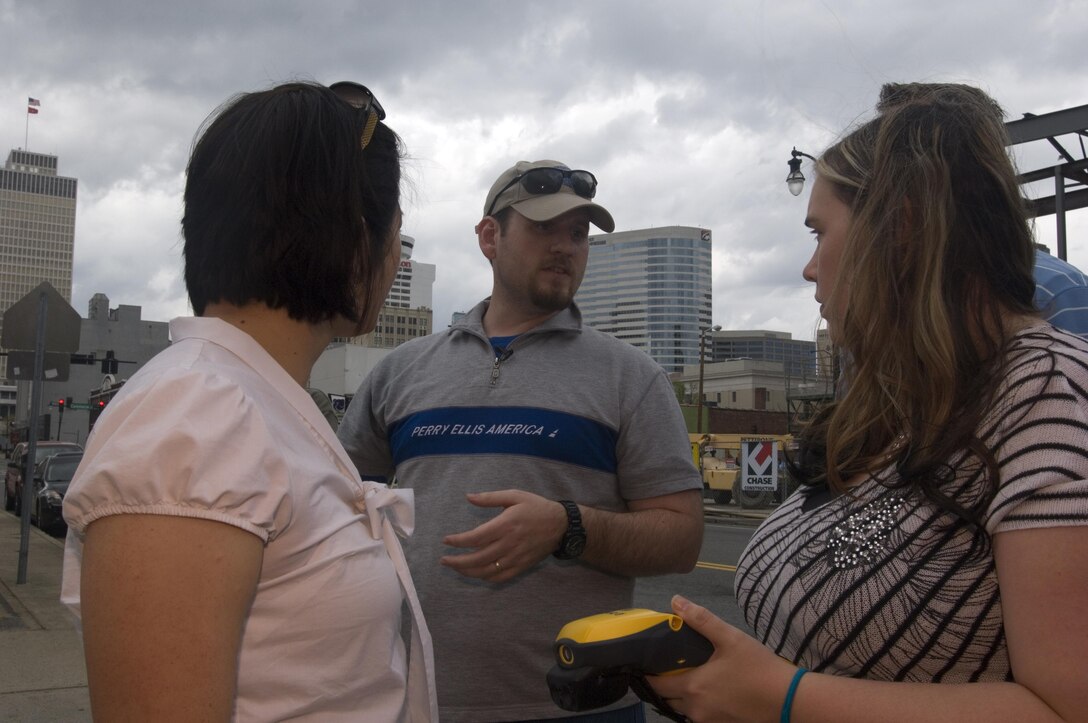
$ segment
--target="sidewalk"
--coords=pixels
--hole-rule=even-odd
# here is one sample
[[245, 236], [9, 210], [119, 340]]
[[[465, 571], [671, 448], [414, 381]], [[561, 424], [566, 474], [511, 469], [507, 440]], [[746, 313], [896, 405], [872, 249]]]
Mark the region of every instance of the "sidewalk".
[[26, 722], [73, 723], [91, 721], [90, 708], [82, 647], [71, 616], [59, 601], [64, 540], [53, 538], [31, 526], [27, 566], [26, 584], [17, 585], [20, 533], [20, 518], [0, 510], [0, 723]]

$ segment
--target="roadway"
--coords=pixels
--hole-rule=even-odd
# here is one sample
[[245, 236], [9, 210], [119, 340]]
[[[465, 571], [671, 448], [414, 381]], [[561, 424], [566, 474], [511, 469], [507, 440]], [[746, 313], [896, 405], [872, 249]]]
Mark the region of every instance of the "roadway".
[[634, 603], [637, 607], [669, 612], [671, 595], [680, 594], [710, 609], [728, 622], [744, 630], [748, 630], [737, 607], [733, 590], [735, 572], [737, 560], [757, 526], [759, 520], [712, 520], [708, 515], [702, 549], [695, 569], [689, 574], [639, 578], [636, 584]]
[[[709, 506], [702, 549], [695, 569], [689, 574], [641, 578], [636, 583], [634, 603], [637, 607], [669, 612], [671, 596], [678, 593], [710, 609], [731, 624], [749, 632], [749, 628], [740, 616], [733, 590], [734, 578], [737, 560], [761, 520], [729, 519], [715, 519]], [[668, 723], [669, 719], [660, 715], [646, 705], [646, 723]]]

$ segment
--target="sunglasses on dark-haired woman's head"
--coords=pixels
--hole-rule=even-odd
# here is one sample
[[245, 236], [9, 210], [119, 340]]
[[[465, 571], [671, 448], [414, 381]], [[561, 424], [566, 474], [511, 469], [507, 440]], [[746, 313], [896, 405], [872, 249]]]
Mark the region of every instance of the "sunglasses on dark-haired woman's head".
[[363, 85], [349, 81], [340, 81], [329, 86], [330, 90], [343, 100], [358, 109], [369, 115], [361, 137], [361, 147], [365, 149], [371, 140], [378, 122], [385, 119], [386, 114], [382, 106], [371, 91]]

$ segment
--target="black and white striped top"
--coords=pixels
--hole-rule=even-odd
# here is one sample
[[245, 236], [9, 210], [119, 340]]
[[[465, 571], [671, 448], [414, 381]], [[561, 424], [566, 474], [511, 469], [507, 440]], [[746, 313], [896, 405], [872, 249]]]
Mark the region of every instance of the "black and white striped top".
[[[1010, 351], [1009, 374], [978, 436], [993, 451], [1000, 468], [1001, 486], [985, 513], [985, 532], [962, 523], [914, 491], [886, 487], [895, 474], [893, 467], [882, 471], [846, 494], [815, 505], [815, 492], [804, 488], [787, 500], [756, 532], [738, 563], [735, 587], [738, 604], [757, 638], [783, 657], [814, 671], [872, 679], [941, 682], [1012, 680], [1003, 626], [1000, 593], [989, 536], [1016, 529], [1088, 525], [1088, 341], [1043, 324], [1019, 332]], [[979, 462], [961, 455], [949, 463], [955, 473], [945, 488], [964, 501], [979, 500], [987, 483]]]

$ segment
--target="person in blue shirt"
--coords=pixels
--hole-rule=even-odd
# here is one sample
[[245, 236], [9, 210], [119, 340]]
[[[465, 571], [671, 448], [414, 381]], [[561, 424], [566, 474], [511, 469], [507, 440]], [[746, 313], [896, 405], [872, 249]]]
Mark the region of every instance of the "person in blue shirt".
[[1035, 305], [1041, 311], [1044, 318], [1056, 327], [1088, 338], [1088, 276], [1076, 267], [1061, 259], [1049, 254], [1045, 247], [1036, 243], [1034, 273], [1036, 282]]

